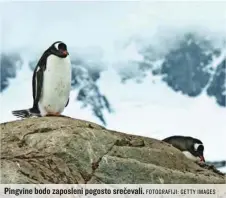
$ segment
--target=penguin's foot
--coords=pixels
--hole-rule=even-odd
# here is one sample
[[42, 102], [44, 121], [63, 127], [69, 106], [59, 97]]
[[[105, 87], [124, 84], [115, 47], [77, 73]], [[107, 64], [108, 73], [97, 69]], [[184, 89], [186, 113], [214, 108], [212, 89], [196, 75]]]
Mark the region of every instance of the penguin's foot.
[[45, 116], [49, 117], [47, 116], [57, 116], [57, 117], [61, 116], [60, 113], [49, 113]]

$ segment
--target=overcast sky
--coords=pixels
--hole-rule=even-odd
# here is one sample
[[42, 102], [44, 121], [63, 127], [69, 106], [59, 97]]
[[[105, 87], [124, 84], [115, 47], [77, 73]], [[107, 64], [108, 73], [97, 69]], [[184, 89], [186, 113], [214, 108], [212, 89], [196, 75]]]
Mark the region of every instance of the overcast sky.
[[[91, 46], [95, 47], [97, 46], [106, 49], [110, 49], [118, 41], [127, 39], [131, 36], [138, 35], [142, 35], [147, 37], [153, 34], [156, 34], [156, 30], [167, 26], [173, 29], [184, 29], [193, 27], [207, 30], [215, 34], [221, 35], [226, 34], [226, 1], [218, 2], [175, 2], [99, 2], [62, 2], [43, 2], [7, 2], [1, 4], [2, 28], [2, 46], [5, 50], [25, 47], [31, 50], [38, 47], [42, 49], [47, 47], [56, 40], [62, 40], [72, 46], [83, 47]], [[163, 29], [163, 33], [170, 34]]]

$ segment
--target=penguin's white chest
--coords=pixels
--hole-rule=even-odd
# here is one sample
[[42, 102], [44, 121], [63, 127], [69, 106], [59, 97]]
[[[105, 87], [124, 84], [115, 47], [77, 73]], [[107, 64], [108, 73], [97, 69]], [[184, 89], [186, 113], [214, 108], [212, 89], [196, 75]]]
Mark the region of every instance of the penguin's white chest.
[[46, 115], [47, 114], [57, 114], [62, 113], [69, 98], [71, 87], [71, 65], [69, 55], [65, 58], [60, 58], [54, 55], [51, 55], [47, 58], [46, 69], [43, 76], [43, 84], [41, 97], [39, 103], [39, 109], [42, 116]]
[[183, 151], [183, 154], [189, 159], [193, 161], [200, 161], [200, 158], [193, 155], [188, 151]]

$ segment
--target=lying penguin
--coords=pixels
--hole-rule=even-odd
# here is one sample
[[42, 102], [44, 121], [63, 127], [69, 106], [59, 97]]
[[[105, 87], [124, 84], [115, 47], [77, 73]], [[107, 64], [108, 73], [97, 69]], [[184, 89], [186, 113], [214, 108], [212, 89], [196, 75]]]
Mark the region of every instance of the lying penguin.
[[198, 139], [192, 137], [184, 136], [172, 136], [161, 140], [170, 144], [181, 151], [186, 157], [196, 162], [205, 162], [204, 153], [203, 155], [204, 150], [204, 146], [202, 142]]
[[41, 116], [60, 116], [60, 115], [68, 104], [69, 102], [69, 96], [71, 88], [71, 64], [66, 44], [60, 41], [57, 41], [50, 46], [43, 54], [38, 62], [33, 74], [32, 84], [33, 96], [33, 105], [30, 109], [16, 110], [11, 113], [18, 117], [22, 118], [26, 118], [36, 116], [40, 117]]

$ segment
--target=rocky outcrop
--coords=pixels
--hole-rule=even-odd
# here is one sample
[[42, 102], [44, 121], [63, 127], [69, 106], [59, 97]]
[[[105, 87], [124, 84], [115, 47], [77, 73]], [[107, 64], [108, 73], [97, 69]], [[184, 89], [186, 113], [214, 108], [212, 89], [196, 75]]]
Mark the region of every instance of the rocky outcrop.
[[96, 124], [90, 122], [63, 117], [46, 117], [44, 118], [33, 118], [1, 124], [1, 183], [62, 183], [144, 183], [226, 183], [225, 176], [204, 167], [202, 167], [186, 158], [179, 150], [161, 141], [150, 138], [131, 135], [108, 130]]

